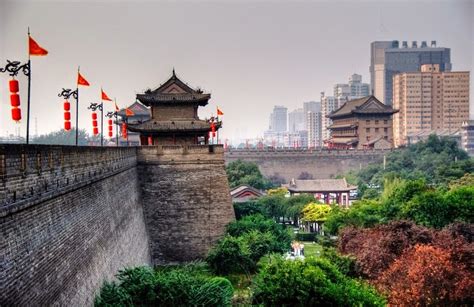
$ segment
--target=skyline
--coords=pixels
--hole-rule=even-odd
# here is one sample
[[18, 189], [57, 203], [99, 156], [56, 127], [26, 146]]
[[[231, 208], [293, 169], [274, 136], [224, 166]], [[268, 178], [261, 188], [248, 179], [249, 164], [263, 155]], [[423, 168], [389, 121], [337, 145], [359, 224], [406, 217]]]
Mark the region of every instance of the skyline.
[[[0, 64], [4, 65], [7, 59], [25, 61], [27, 53], [26, 29], [30, 25], [32, 36], [50, 53], [45, 58], [32, 58], [32, 105], [30, 131], [34, 133], [34, 118], [38, 118], [38, 129], [40, 134], [59, 129], [62, 125], [62, 100], [57, 95], [63, 87], [74, 87], [78, 65], [92, 87], [81, 89], [81, 107], [79, 125], [91, 133], [92, 124], [87, 106], [98, 99], [101, 86], [122, 108], [135, 102], [135, 94], [157, 86], [168, 79], [174, 66], [178, 76], [193, 87], [201, 87], [212, 94], [212, 100], [199, 117], [209, 117], [219, 106], [224, 112], [222, 138], [236, 139], [238, 129], [244, 138], [261, 136], [268, 127], [268, 117], [274, 105], [283, 105], [291, 111], [302, 106], [304, 101], [319, 101], [321, 91], [331, 94], [334, 83], [345, 83], [352, 73], [362, 74], [364, 82], [370, 83], [370, 43], [375, 40], [426, 41], [437, 40], [438, 46], [451, 48], [452, 71], [465, 70], [472, 71], [474, 63], [474, 6], [472, 1], [408, 2], [300, 2], [293, 4], [282, 2], [234, 2], [138, 3], [113, 1], [70, 3], [58, 1], [1, 1], [0, 6]], [[10, 119], [10, 108], [7, 85], [9, 77], [5, 74], [0, 74], [1, 137], [8, 130], [11, 134], [15, 126]], [[26, 79], [22, 78], [21, 85], [23, 119], [26, 115]], [[473, 80], [471, 76], [470, 117], [474, 118]], [[351, 9], [353, 14], [337, 20], [338, 13]], [[425, 14], [433, 17], [428, 22], [419, 14], [422, 7]], [[24, 119], [21, 124], [23, 136], [26, 130]], [[70, 13], [75, 12], [80, 19], [71, 18]], [[448, 18], [451, 22], [439, 22]]]

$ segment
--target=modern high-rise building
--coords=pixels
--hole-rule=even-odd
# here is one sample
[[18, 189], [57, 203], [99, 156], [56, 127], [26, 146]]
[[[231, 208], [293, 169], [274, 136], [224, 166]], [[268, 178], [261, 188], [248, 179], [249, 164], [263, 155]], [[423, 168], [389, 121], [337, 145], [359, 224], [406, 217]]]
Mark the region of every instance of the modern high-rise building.
[[405, 72], [419, 72], [423, 64], [438, 64], [440, 71], [445, 71], [449, 72], [451, 69], [450, 48], [436, 47], [436, 41], [431, 41], [430, 47], [424, 40], [419, 47], [416, 41], [413, 41], [410, 48], [405, 40], [400, 48], [398, 41], [376, 41], [371, 43], [371, 63], [370, 67], [371, 81], [371, 87], [375, 96], [382, 102], [388, 105], [392, 105], [393, 75]]
[[461, 133], [461, 146], [464, 150], [468, 152], [469, 155], [474, 156], [474, 120], [471, 120], [467, 121], [462, 124]]
[[334, 91], [333, 96], [338, 100], [345, 99], [345, 101], [351, 100], [368, 96], [370, 95], [370, 85], [366, 83], [362, 83], [362, 76], [357, 74], [353, 74], [349, 79], [349, 84], [338, 84], [334, 85]]
[[287, 130], [287, 108], [283, 106], [274, 106], [273, 112], [271, 113], [270, 118], [270, 130], [274, 132], [286, 132]]
[[318, 147], [322, 147], [322, 113], [320, 112], [314, 112], [310, 111], [305, 115], [307, 116], [308, 134], [308, 147], [313, 148]]
[[294, 133], [299, 131], [306, 130], [305, 127], [305, 114], [302, 107], [297, 109], [288, 113], [288, 130], [290, 133]]
[[331, 119], [327, 117], [330, 113], [334, 111], [339, 107], [337, 102], [334, 96], [325, 96], [325, 92], [321, 92], [321, 104], [322, 108], [321, 113], [322, 117], [321, 121], [322, 125], [321, 131], [323, 141], [327, 139], [331, 136], [327, 127], [331, 125], [332, 123]]
[[445, 130], [449, 133], [460, 129], [463, 123], [469, 119], [469, 72], [451, 72], [441, 71], [439, 64], [427, 64], [421, 66], [421, 72], [408, 72], [395, 75], [393, 79], [393, 108], [400, 111], [394, 115], [393, 123], [394, 127], [394, 144], [396, 147], [407, 144], [407, 138], [412, 135], [425, 131], [438, 131]]

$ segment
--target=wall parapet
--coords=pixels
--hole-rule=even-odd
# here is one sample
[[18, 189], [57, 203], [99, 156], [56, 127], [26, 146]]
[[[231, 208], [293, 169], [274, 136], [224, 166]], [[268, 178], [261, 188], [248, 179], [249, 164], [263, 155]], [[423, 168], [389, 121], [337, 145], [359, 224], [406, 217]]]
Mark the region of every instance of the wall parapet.
[[138, 149], [138, 163], [163, 163], [167, 164], [174, 163], [201, 163], [199, 162], [208, 163], [222, 163], [224, 159], [224, 150], [222, 145], [160, 145], [156, 146], [143, 146]]
[[17, 211], [79, 188], [94, 182], [124, 171], [137, 165], [137, 147], [96, 147], [74, 146], [38, 145], [9, 144], [0, 146], [0, 217], [5, 216]]

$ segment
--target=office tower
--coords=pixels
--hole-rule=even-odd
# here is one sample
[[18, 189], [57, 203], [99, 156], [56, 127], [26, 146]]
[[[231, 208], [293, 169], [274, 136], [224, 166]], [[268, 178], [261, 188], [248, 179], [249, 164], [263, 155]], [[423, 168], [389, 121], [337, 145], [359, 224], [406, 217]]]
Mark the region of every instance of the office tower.
[[288, 130], [290, 133], [294, 133], [300, 131], [305, 130], [305, 118], [303, 110], [303, 108], [300, 108], [288, 113]]
[[392, 105], [393, 87], [393, 75], [405, 72], [419, 72], [422, 64], [438, 64], [440, 71], [451, 71], [450, 52], [450, 48], [436, 47], [436, 41], [431, 41], [430, 47], [424, 40], [419, 47], [416, 41], [412, 41], [411, 48], [405, 40], [400, 48], [398, 41], [376, 41], [371, 43], [371, 63], [370, 67], [371, 81], [371, 87], [375, 96], [382, 102], [388, 105]]
[[442, 72], [438, 64], [421, 65], [421, 72], [408, 72], [395, 75], [393, 83], [393, 107], [400, 111], [394, 115], [394, 144], [396, 147], [407, 144], [407, 138], [412, 135], [424, 131], [438, 131], [445, 130], [449, 133], [461, 128], [463, 122], [469, 120], [469, 72]]
[[321, 104], [322, 108], [321, 115], [322, 116], [321, 120], [322, 130], [321, 135], [322, 133], [322, 139], [325, 140], [329, 138], [329, 130], [326, 128], [331, 125], [332, 121], [327, 116], [338, 108], [338, 105], [336, 100], [334, 96], [325, 96], [325, 92], [321, 92]]
[[270, 130], [274, 132], [286, 132], [287, 130], [287, 108], [283, 106], [274, 106], [273, 112], [271, 113], [270, 118]]
[[322, 113], [320, 112], [316, 112], [308, 111], [307, 115], [306, 113], [307, 118], [308, 132], [308, 147], [313, 148], [322, 146]]

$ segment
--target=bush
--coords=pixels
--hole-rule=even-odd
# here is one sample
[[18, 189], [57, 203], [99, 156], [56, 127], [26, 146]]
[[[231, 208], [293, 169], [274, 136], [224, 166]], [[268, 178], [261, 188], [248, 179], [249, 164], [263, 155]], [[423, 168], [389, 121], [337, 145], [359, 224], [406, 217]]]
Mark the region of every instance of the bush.
[[224, 278], [215, 278], [211, 277], [203, 266], [198, 264], [175, 267], [167, 267], [152, 269], [148, 267], [139, 267], [120, 271], [117, 275], [118, 282], [110, 283], [106, 282], [101, 289], [100, 293], [95, 299], [95, 306], [156, 306], [160, 305], [165, 306], [181, 306], [185, 305], [204, 306], [230, 306], [233, 294], [233, 290], [232, 286], [228, 280]]
[[248, 202], [234, 203], [233, 204], [234, 210], [237, 221], [246, 216], [259, 214], [264, 215], [265, 213], [265, 208], [263, 207], [255, 201], [246, 201]]
[[254, 279], [252, 287], [253, 293], [253, 303], [268, 306], [276, 306], [281, 305], [292, 306], [296, 305], [301, 306], [315, 306], [319, 305], [340, 306], [353, 306], [357, 305], [370, 306], [383, 306], [385, 302], [383, 298], [371, 287], [346, 277], [338, 271], [336, 267], [324, 259], [317, 259], [309, 256], [305, 261], [295, 260], [285, 260], [279, 256], [273, 256], [266, 259], [265, 263], [261, 264], [261, 269]]
[[339, 254], [335, 248], [323, 248], [321, 255], [321, 257], [326, 259], [336, 266], [339, 271], [345, 275], [352, 277], [357, 277], [355, 266], [355, 262], [356, 258], [355, 257], [343, 255]]
[[210, 250], [206, 259], [207, 262], [212, 270], [217, 274], [225, 275], [232, 273], [249, 273], [255, 271], [255, 260], [254, 262], [248, 245], [242, 237], [237, 237], [227, 234], [224, 238], [220, 240], [216, 246]]
[[298, 241], [308, 241], [312, 242], [317, 240], [317, 233], [296, 233], [295, 238]]

